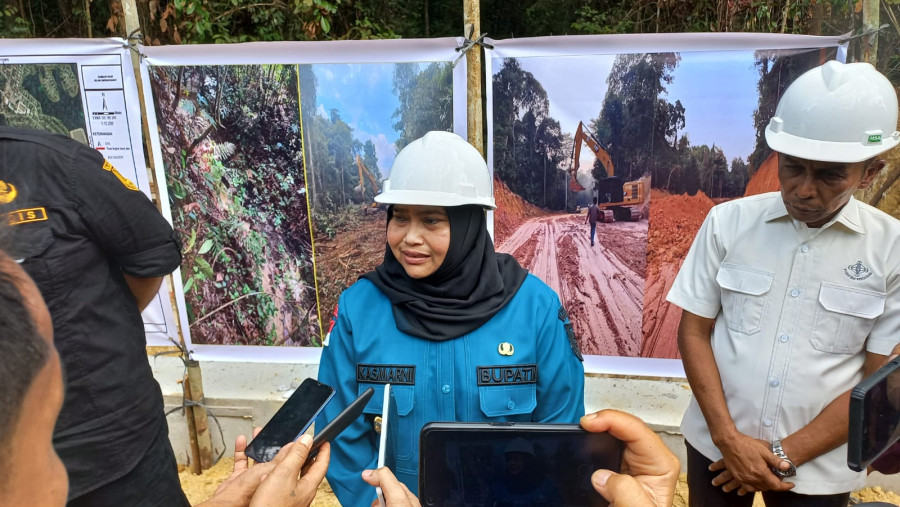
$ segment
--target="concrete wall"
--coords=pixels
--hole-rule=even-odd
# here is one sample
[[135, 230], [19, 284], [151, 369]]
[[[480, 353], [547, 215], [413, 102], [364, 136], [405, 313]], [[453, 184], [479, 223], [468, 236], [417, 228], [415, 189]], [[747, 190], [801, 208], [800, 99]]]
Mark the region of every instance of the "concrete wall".
[[[215, 418], [210, 417], [211, 436], [215, 453], [233, 454], [233, 441], [238, 434], [250, 435], [254, 426], [263, 426], [281, 405], [290, 391], [283, 390], [293, 382], [317, 376], [318, 364], [239, 363], [235, 362], [205, 362], [201, 364], [206, 405]], [[585, 402], [587, 413], [607, 408], [614, 408], [632, 413], [642, 418], [660, 435], [665, 443], [679, 458], [685, 471], [685, 450], [679, 428], [680, 422], [691, 396], [690, 389], [685, 379], [666, 379], [588, 374], [585, 379]], [[180, 407], [182, 398], [181, 380], [184, 374], [184, 365], [178, 357], [162, 356], [150, 359], [154, 374], [162, 389], [167, 411]], [[168, 415], [170, 437], [179, 463], [190, 463], [190, 450], [186, 421], [181, 411]], [[869, 486], [881, 486], [888, 490], [900, 492], [900, 476], [886, 476], [876, 473], [869, 476]]]

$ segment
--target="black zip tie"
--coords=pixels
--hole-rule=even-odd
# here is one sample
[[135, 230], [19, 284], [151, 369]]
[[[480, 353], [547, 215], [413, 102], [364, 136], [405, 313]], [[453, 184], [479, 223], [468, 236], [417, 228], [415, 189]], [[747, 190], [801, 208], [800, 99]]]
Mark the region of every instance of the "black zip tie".
[[452, 68], [455, 68], [458, 63], [466, 53], [477, 45], [481, 46], [488, 49], [494, 49], [493, 45], [484, 42], [483, 40], [488, 33], [481, 33], [475, 40], [471, 39], [473, 32], [471, 25], [462, 45], [456, 48], [455, 51], [461, 53], [452, 64]]
[[877, 28], [871, 28], [864, 31], [858, 34], [852, 35], [842, 39], [838, 39], [838, 44], [843, 44], [852, 40], [868, 36], [872, 36], [885, 29], [889, 27], [889, 24], [886, 23]]

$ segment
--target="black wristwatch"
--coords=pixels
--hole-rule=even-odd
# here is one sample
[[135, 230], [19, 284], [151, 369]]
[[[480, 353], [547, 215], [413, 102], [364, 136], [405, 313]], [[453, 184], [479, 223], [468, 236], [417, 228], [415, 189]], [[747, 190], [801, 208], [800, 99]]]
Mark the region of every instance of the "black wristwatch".
[[771, 449], [774, 455], [780, 459], [787, 462], [790, 466], [788, 470], [782, 470], [775, 467], [771, 467], [772, 472], [782, 480], [787, 478], [796, 476], [796, 468], [794, 464], [787, 456], [783, 450], [781, 440], [774, 440], [771, 445]]

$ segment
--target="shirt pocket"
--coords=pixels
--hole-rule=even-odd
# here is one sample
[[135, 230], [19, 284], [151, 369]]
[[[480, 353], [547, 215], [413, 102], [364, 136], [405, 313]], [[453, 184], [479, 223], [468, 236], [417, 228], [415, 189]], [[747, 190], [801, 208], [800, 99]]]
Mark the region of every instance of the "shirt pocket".
[[861, 350], [876, 320], [884, 311], [886, 293], [844, 286], [822, 281], [816, 308], [813, 331], [810, 341], [815, 349], [823, 352], [839, 354], [855, 354]]
[[531, 420], [531, 415], [536, 407], [536, 384], [531, 384], [517, 385], [479, 386], [480, 407], [484, 415], [488, 418], [503, 418], [507, 420], [527, 421]]
[[[403, 463], [415, 459], [418, 441], [420, 427], [416, 423], [413, 411], [414, 405], [414, 386], [392, 384], [391, 388], [397, 407], [398, 421], [389, 421], [389, 424], [397, 424], [396, 459], [399, 467], [404, 467]], [[381, 417], [383, 412], [384, 384], [369, 384], [359, 383], [358, 395], [370, 387], [374, 388], [374, 394], [364, 409], [365, 414]], [[417, 466], [417, 462], [413, 465]]]
[[22, 265], [29, 275], [42, 290], [46, 290], [53, 281], [54, 277], [50, 264], [46, 258], [48, 251], [53, 243], [53, 234], [49, 223], [45, 221], [36, 223], [28, 223], [11, 226], [12, 232], [11, 243], [7, 249], [7, 254]]
[[722, 310], [729, 330], [745, 334], [754, 334], [760, 331], [767, 307], [768, 295], [775, 275], [771, 272], [723, 262], [717, 273], [716, 280], [721, 289]]

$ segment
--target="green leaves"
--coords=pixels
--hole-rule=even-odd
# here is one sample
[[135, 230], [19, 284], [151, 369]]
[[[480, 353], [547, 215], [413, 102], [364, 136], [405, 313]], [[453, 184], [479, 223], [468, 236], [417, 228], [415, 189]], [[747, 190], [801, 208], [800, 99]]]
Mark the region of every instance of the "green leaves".
[[208, 253], [211, 249], [214, 243], [212, 239], [206, 239], [202, 244], [198, 252], [198, 255], [202, 255]]

